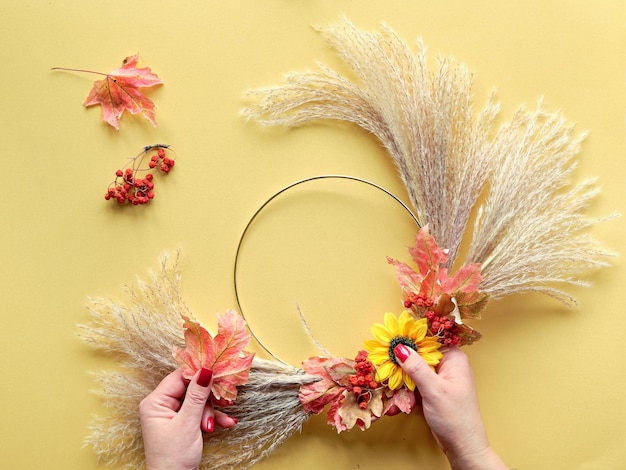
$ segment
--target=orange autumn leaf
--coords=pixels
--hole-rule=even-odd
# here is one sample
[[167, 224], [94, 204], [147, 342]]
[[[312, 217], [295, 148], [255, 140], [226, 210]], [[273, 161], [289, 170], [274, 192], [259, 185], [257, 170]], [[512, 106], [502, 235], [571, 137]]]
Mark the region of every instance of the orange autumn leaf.
[[254, 354], [242, 351], [250, 341], [250, 335], [246, 329], [246, 323], [235, 311], [229, 310], [222, 316], [218, 316], [218, 332], [214, 337], [198, 323], [183, 316], [184, 324], [185, 349], [176, 346], [173, 351], [173, 355], [178, 362], [185, 378], [191, 379], [200, 368], [204, 367], [213, 370], [212, 393], [218, 399], [235, 400], [237, 393], [237, 386], [246, 384]]
[[[301, 386], [299, 392], [299, 398], [302, 405], [305, 410], [315, 414], [321, 413], [328, 403], [341, 402], [346, 386], [343, 379], [344, 376], [347, 380], [347, 375], [355, 372], [353, 362], [346, 359], [339, 358], [311, 357], [303, 362], [303, 370], [309, 374], [318, 376], [321, 380]], [[338, 366], [343, 373], [337, 371]]]
[[430, 233], [428, 225], [422, 227], [416, 236], [416, 246], [408, 249], [418, 267], [420, 276], [425, 276], [432, 270], [447, 261], [448, 257], [448, 251], [439, 247], [433, 236]]
[[121, 67], [107, 74], [89, 70], [60, 67], [53, 67], [52, 70], [62, 70], [98, 74], [106, 77], [104, 79], [95, 81], [91, 91], [83, 104], [86, 108], [95, 105], [102, 105], [102, 119], [117, 130], [119, 130], [119, 121], [125, 110], [133, 114], [141, 114], [156, 127], [155, 109], [156, 105], [141, 92], [139, 88], [147, 88], [162, 84], [162, 80], [147, 67], [137, 69], [138, 55], [134, 55], [124, 59]]
[[124, 59], [122, 67], [111, 72], [102, 80], [97, 80], [94, 85], [83, 105], [86, 107], [101, 104], [103, 120], [119, 131], [119, 120], [125, 110], [133, 114], [141, 114], [156, 127], [155, 108], [155, 103], [141, 93], [140, 88], [152, 87], [163, 83], [157, 75], [152, 73], [149, 67], [137, 68], [138, 54]]
[[[396, 275], [402, 289], [403, 298], [406, 308], [412, 308], [417, 316], [424, 317], [430, 307], [443, 299], [442, 294], [447, 295], [446, 303], [453, 299], [452, 308], [458, 308], [458, 315], [462, 318], [480, 318], [480, 313], [486, 306], [488, 302], [488, 295], [478, 289], [482, 280], [481, 264], [475, 263], [462, 266], [452, 275], [443, 265], [448, 259], [448, 251], [438, 246], [427, 225], [417, 233], [415, 246], [408, 249], [417, 267], [417, 271], [405, 263], [389, 258], [388, 262], [395, 267]], [[415, 306], [418, 298], [431, 300], [431, 304], [427, 306], [421, 305]], [[471, 331], [471, 335], [463, 333], [466, 337], [474, 337], [479, 333]], [[464, 330], [470, 331], [469, 327], [458, 327]], [[445, 314], [451, 313], [446, 310]]]

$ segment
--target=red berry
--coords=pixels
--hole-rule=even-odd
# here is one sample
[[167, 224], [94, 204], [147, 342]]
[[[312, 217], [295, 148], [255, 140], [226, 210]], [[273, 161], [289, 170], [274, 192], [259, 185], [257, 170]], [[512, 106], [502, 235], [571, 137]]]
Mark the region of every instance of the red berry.
[[[161, 144], [157, 145], [144, 147], [143, 152], [132, 159], [132, 163], [126, 167], [115, 171], [116, 179], [113, 183], [114, 187], [109, 187], [105, 195], [106, 200], [114, 199], [121, 203], [128, 201], [134, 205], [144, 204], [149, 203], [155, 196], [154, 191], [154, 175], [146, 169], [141, 166], [143, 159], [150, 150], [157, 150], [150, 157], [149, 168], [156, 168], [165, 174], [169, 173], [175, 164], [174, 160], [166, 156], [166, 146]], [[366, 362], [367, 354], [365, 351], [363, 357]]]

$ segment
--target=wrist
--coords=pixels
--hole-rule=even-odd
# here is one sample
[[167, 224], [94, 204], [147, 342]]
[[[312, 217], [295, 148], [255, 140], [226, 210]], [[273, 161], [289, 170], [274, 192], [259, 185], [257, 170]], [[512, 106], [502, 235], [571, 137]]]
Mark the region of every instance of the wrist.
[[182, 464], [177, 461], [172, 462], [167, 459], [163, 459], [162, 462], [160, 459], [157, 463], [146, 461], [146, 470], [174, 470], [172, 469], [181, 470], [198, 470], [198, 466], [190, 466]]
[[451, 465], [451, 470], [508, 470], [508, 468], [493, 449], [489, 446], [478, 452], [456, 455], [446, 454]]
[[162, 465], [156, 466], [158, 465], [146, 465], [146, 470], [170, 470], [174, 469], [181, 470], [198, 470], [198, 467], [182, 467]]

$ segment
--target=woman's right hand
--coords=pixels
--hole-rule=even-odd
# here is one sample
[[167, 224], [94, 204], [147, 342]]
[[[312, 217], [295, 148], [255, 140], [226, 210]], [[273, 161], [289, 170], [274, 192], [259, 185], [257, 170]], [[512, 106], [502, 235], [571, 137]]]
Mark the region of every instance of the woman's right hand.
[[507, 468], [500, 458], [490, 446], [480, 412], [473, 374], [466, 354], [458, 348], [453, 348], [445, 353], [438, 367], [438, 373], [434, 372], [418, 353], [401, 344], [395, 348], [394, 352], [404, 370], [414, 381], [421, 400], [424, 416], [436, 440], [450, 462], [452, 469], [459, 470], [481, 469], [498, 470]]

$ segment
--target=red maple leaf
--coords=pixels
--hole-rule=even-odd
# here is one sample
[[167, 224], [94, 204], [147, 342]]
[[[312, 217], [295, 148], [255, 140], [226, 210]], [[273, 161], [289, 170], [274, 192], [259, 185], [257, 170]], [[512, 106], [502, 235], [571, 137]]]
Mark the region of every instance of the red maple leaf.
[[173, 354], [182, 369], [184, 378], [191, 379], [200, 368], [204, 367], [213, 370], [213, 378], [212, 393], [218, 399], [235, 400], [237, 393], [237, 386], [247, 383], [250, 367], [255, 354], [242, 351], [250, 340], [250, 335], [246, 329], [246, 324], [242, 317], [232, 310], [228, 310], [223, 316], [218, 316], [218, 332], [214, 337], [198, 323], [183, 316], [185, 333], [184, 333], [186, 349], [175, 347]]
[[439, 267], [439, 265], [445, 263], [448, 258], [448, 251], [439, 247], [436, 241], [429, 231], [429, 226], [427, 225], [420, 230], [416, 236], [416, 243], [415, 247], [409, 248], [409, 252], [412, 256], [419, 269], [419, 273], [423, 276], [427, 276], [428, 272]]
[[399, 261], [388, 258], [388, 262], [395, 267], [397, 277], [402, 288], [404, 298], [407, 299], [416, 294], [436, 301], [443, 294], [455, 299], [461, 318], [479, 318], [482, 310], [486, 307], [488, 296], [479, 290], [479, 286], [482, 279], [480, 264], [470, 264], [463, 266], [451, 276], [443, 265], [448, 259], [447, 250], [440, 248], [434, 238], [430, 233], [428, 225], [420, 230], [416, 236], [416, 245], [408, 249], [418, 268], [417, 272], [408, 265]]
[[125, 110], [133, 114], [141, 114], [156, 127], [155, 104], [139, 90], [164, 83], [157, 75], [152, 73], [149, 67], [137, 68], [138, 55], [134, 55], [124, 59], [121, 67], [107, 74], [85, 70], [56, 67], [52, 70], [66, 70], [93, 73], [104, 75], [104, 79], [95, 81], [89, 95], [83, 104], [86, 108], [98, 104], [102, 106], [102, 114], [103, 120], [119, 131], [119, 121]]
[[[303, 368], [308, 374], [320, 376], [320, 380], [311, 384], [300, 386], [299, 398], [305, 410], [313, 413], [318, 414], [323, 410], [328, 403], [340, 402], [343, 398], [343, 393], [346, 389], [343, 378], [350, 374], [354, 373], [353, 361], [341, 358], [334, 358], [312, 357], [303, 362]], [[340, 371], [336, 370], [339, 366]]]

